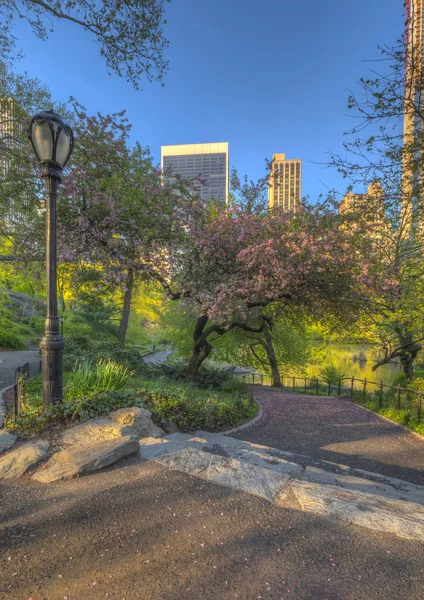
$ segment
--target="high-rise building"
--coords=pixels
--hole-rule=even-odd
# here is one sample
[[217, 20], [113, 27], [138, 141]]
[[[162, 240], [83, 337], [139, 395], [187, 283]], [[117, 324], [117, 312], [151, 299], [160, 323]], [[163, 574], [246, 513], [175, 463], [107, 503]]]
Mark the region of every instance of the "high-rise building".
[[270, 209], [278, 208], [286, 212], [295, 212], [299, 207], [301, 199], [301, 187], [302, 163], [300, 159], [286, 159], [284, 154], [274, 154], [272, 160], [270, 178], [268, 193], [268, 205]]
[[196, 185], [202, 200], [216, 200], [224, 205], [228, 202], [229, 186], [229, 148], [227, 142], [217, 143], [189, 144], [185, 145], [169, 145], [161, 147], [161, 165], [166, 177], [177, 175], [186, 178], [198, 178]]
[[[402, 218], [405, 235], [409, 235], [423, 219], [422, 213], [424, 209], [421, 205], [424, 201], [421, 190], [424, 173], [422, 164], [424, 159], [419, 138], [423, 131], [423, 124], [417, 108], [424, 109], [423, 91], [424, 87], [424, 13], [423, 0], [406, 0], [406, 24], [404, 41], [405, 46], [404, 117], [404, 151], [402, 177]], [[420, 164], [420, 170], [415, 167], [417, 160]]]
[[370, 184], [366, 193], [361, 194], [349, 192], [343, 198], [340, 204], [339, 211], [342, 214], [348, 214], [357, 215], [365, 218], [372, 227], [373, 237], [379, 238], [384, 234], [388, 234], [390, 227], [385, 215], [384, 202], [384, 194], [382, 186], [378, 181]]

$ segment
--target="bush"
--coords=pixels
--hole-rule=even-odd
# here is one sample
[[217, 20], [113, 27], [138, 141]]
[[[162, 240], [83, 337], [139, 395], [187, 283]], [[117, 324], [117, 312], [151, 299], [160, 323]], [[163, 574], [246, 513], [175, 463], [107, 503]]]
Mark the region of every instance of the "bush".
[[92, 358], [97, 360], [99, 358], [108, 358], [127, 367], [132, 370], [143, 370], [143, 361], [141, 352], [134, 348], [125, 348], [117, 342], [106, 340], [96, 343], [93, 347], [91, 353]]
[[409, 381], [408, 377], [407, 376], [404, 372], [399, 372], [395, 376], [391, 385], [395, 387], [400, 387], [404, 388], [408, 387]]
[[221, 387], [222, 392], [244, 392], [245, 388], [245, 384], [244, 383], [240, 378], [234, 376], [225, 381]]
[[[227, 372], [219, 370], [203, 367], [199, 371], [193, 382], [198, 387], [202, 389], [213, 389], [219, 391], [223, 389], [223, 385], [232, 378], [231, 372]], [[174, 365], [163, 364], [160, 368], [163, 373], [168, 377], [176, 381], [184, 381], [185, 379], [186, 366], [181, 364], [172, 364]]]
[[340, 369], [332, 365], [330, 365], [323, 368], [319, 371], [319, 378], [323, 380], [327, 383], [334, 385], [338, 384], [341, 379], [345, 378], [345, 373]]
[[196, 429], [215, 430], [240, 423], [245, 419], [253, 417], [257, 410], [256, 404], [252, 404], [246, 396], [238, 393], [230, 394], [218, 394], [196, 393], [196, 389], [188, 385], [180, 387], [174, 384], [168, 388], [166, 384], [161, 390], [152, 390], [144, 397], [144, 404], [152, 413], [152, 417], [155, 422], [166, 429], [172, 421], [182, 430], [191, 430]]
[[89, 394], [85, 397], [81, 397], [73, 400], [70, 399], [64, 402], [62, 412], [63, 416], [67, 418], [71, 417], [74, 420], [84, 421], [97, 416], [106, 415], [115, 410], [128, 407], [137, 406], [142, 407], [144, 403], [145, 390], [111, 390], [107, 391], [96, 392]]

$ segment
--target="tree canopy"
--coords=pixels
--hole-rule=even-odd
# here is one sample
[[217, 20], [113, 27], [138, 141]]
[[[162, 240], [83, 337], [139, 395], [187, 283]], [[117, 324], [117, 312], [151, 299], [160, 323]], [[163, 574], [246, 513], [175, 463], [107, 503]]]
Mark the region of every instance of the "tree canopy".
[[84, 0], [2, 0], [0, 7], [1, 24], [0, 29], [0, 46], [2, 50], [2, 56], [11, 56], [16, 48], [16, 39], [13, 35], [13, 24], [16, 19], [25, 19], [29, 24], [33, 32], [38, 38], [47, 39], [57, 21], [65, 21], [80, 27], [95, 38], [99, 46], [100, 54], [105, 60], [108, 71], [124, 77], [138, 90], [143, 77], [150, 81], [162, 81], [167, 71], [168, 62], [163, 55], [169, 43], [164, 36], [163, 27], [166, 23], [164, 17], [165, 5], [172, 0]]

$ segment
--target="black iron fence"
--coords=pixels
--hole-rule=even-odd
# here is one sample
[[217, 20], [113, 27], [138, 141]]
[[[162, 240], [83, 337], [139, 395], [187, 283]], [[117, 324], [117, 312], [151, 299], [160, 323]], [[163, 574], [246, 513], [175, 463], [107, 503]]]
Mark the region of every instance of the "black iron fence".
[[[18, 367], [15, 371], [15, 382], [13, 387], [14, 393], [14, 415], [17, 416], [21, 411], [26, 392], [28, 380], [30, 379], [30, 366], [29, 361], [22, 366]], [[38, 372], [37, 374], [41, 373], [42, 363], [40, 359]]]
[[[418, 419], [422, 417], [423, 392], [397, 386], [392, 386], [385, 384], [349, 377], [342, 378], [337, 381], [327, 381], [317, 378], [282, 376], [279, 389], [288, 390], [295, 392], [320, 396], [347, 396], [355, 400], [377, 404], [378, 408], [393, 408], [397, 411], [403, 410], [415, 413]], [[241, 376], [242, 380], [247, 384], [254, 385], [273, 386], [272, 376], [254, 373]]]

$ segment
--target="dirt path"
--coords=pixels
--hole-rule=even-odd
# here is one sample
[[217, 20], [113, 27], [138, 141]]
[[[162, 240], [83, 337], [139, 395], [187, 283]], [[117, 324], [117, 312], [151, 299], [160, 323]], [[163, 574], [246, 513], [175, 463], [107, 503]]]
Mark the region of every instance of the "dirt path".
[[301, 454], [407, 480], [424, 486], [424, 439], [407, 432], [401, 427], [346, 400], [274, 391], [266, 388], [255, 387], [255, 397], [260, 403], [263, 413], [262, 419], [255, 424], [231, 435], [236, 438], [258, 443]]
[[79, 479], [43, 486], [24, 479], [13, 484], [0, 482], [0, 599], [5, 600], [209, 600], [371, 600], [421, 600], [424, 587], [424, 550], [423, 545], [300, 512], [292, 509], [281, 509], [264, 500], [173, 471], [151, 462], [140, 463], [137, 459], [128, 459], [113, 468]]

